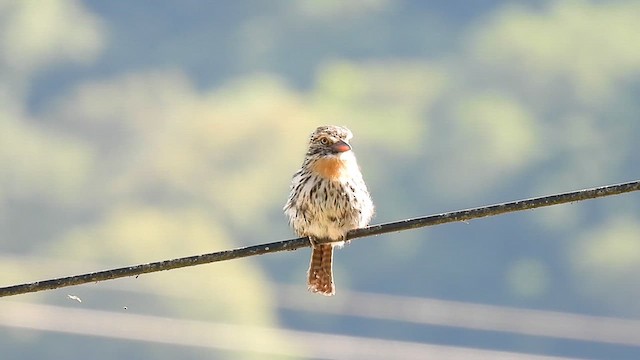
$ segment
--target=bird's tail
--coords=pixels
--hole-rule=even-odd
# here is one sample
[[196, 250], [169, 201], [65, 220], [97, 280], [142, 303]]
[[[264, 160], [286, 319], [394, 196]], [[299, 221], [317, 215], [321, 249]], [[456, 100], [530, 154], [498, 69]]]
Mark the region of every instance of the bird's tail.
[[308, 287], [309, 291], [321, 294], [327, 296], [331, 296], [335, 294], [335, 288], [333, 280], [332, 264], [333, 250], [333, 244], [315, 244], [312, 248], [312, 252], [309, 270], [308, 273]]

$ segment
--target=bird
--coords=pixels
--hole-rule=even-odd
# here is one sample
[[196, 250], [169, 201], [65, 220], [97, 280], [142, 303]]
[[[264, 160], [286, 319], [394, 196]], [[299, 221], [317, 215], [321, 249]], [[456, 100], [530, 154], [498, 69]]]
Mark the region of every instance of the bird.
[[351, 130], [341, 126], [327, 125], [318, 127], [309, 137], [308, 148], [301, 167], [293, 176], [288, 199], [283, 209], [295, 233], [301, 237], [308, 237], [312, 247], [312, 251], [307, 280], [309, 291], [327, 296], [335, 295], [335, 287], [333, 277], [333, 249], [344, 245], [347, 233], [351, 230], [367, 226], [374, 214], [374, 205], [349, 142], [353, 136]]

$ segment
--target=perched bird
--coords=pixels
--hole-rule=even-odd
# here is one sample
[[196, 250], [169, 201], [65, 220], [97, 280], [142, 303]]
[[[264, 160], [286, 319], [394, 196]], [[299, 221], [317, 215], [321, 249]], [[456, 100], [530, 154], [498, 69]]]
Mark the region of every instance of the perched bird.
[[348, 231], [368, 225], [374, 213], [374, 206], [366, 186], [349, 142], [353, 135], [347, 128], [336, 126], [320, 126], [310, 136], [308, 149], [301, 168], [294, 174], [289, 197], [284, 207], [284, 212], [288, 216], [290, 224], [298, 236], [308, 236], [312, 245], [312, 252], [308, 276], [308, 287], [310, 291], [328, 296], [335, 295], [332, 267], [333, 247], [343, 245]]

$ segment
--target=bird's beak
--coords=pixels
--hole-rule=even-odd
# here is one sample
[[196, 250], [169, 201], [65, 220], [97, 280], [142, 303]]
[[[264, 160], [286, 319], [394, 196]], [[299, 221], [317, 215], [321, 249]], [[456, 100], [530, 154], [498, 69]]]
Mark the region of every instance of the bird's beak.
[[347, 143], [341, 140], [335, 142], [331, 147], [332, 150], [337, 153], [345, 152], [351, 150], [351, 146]]

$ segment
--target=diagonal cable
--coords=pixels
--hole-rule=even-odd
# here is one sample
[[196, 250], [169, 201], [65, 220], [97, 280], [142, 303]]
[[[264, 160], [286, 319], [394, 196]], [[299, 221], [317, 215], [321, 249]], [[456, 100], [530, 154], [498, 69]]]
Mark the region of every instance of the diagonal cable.
[[[263, 254], [297, 249], [310, 246], [309, 240], [305, 237], [204, 254], [131, 266], [66, 277], [4, 287], [0, 288], [0, 297], [22, 294], [120, 278], [161, 271], [241, 258]], [[454, 222], [464, 221], [513, 212], [621, 194], [640, 190], [640, 180], [629, 182], [533, 198], [445, 213], [387, 223], [354, 230], [347, 234], [347, 239], [353, 239], [389, 233]]]

